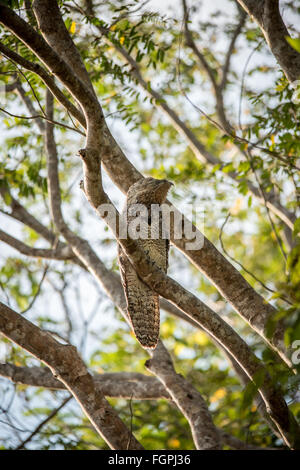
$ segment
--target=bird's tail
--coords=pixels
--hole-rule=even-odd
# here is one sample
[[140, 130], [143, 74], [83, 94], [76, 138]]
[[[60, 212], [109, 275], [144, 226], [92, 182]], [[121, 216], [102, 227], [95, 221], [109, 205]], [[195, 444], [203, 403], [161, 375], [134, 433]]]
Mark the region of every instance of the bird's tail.
[[135, 282], [133, 283], [134, 289], [131, 287], [127, 293], [127, 303], [128, 313], [132, 326], [132, 327], [137, 339], [143, 348], [148, 349], [154, 349], [157, 345], [159, 336], [160, 320], [159, 296], [154, 292], [136, 276]]
[[160, 322], [159, 296], [146, 285], [138, 276], [135, 270], [129, 261], [123, 250], [119, 247], [119, 260], [120, 272], [125, 294], [127, 306], [127, 312], [135, 335], [142, 347], [146, 349], [154, 349], [158, 343]]

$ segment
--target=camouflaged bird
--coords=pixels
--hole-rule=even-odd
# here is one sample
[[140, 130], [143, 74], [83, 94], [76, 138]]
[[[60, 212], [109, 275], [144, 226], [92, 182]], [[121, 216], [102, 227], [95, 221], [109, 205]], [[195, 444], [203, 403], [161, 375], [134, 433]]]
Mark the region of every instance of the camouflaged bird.
[[[127, 304], [127, 312], [137, 339], [143, 348], [148, 349], [154, 349], [157, 344], [159, 336], [160, 315], [159, 304], [159, 295], [149, 288], [139, 277], [119, 244], [119, 266]], [[158, 219], [152, 220], [152, 230], [158, 230], [156, 239], [151, 237], [151, 204], [161, 204], [165, 202], [168, 190], [173, 183], [166, 180], [158, 180], [150, 177], [141, 179], [129, 188], [123, 214], [127, 214], [127, 219], [128, 227], [133, 220], [136, 219], [136, 215], [130, 214], [132, 208], [137, 204], [141, 204], [147, 208], [148, 213], [145, 226], [148, 233], [148, 238], [137, 240], [141, 247], [156, 264], [156, 265], [166, 273], [168, 265], [168, 256], [169, 242], [168, 238], [162, 238], [162, 232], [161, 228], [162, 220], [161, 212]]]

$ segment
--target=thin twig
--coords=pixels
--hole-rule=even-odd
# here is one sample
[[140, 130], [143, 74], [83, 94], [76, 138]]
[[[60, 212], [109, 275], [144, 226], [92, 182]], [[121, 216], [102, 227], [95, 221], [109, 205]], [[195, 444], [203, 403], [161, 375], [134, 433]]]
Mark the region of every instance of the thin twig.
[[44, 269], [42, 277], [39, 283], [37, 291], [33, 298], [25, 310], [24, 310], [19, 313], [23, 315], [26, 313], [31, 309], [40, 293], [42, 285], [44, 281], [49, 268], [49, 264], [47, 264]]
[[[225, 248], [224, 243], [222, 237], [225, 226], [227, 223], [229, 219], [232, 214], [229, 211], [220, 229], [219, 236], [219, 240], [223, 251], [226, 255], [228, 257], [234, 262], [239, 265], [242, 269], [254, 279], [265, 289], [271, 293], [276, 294], [278, 293], [269, 287], [254, 274], [250, 271], [241, 263], [229, 254], [227, 250]], [[278, 298], [280, 298], [289, 304], [292, 305], [292, 304], [285, 296], [281, 296]]]
[[267, 206], [267, 199], [265, 193], [261, 184], [258, 176], [253, 164], [252, 157], [250, 150], [246, 149], [245, 155], [249, 163], [257, 183], [259, 190], [264, 201], [264, 203], [268, 218], [271, 226], [274, 233], [279, 246], [281, 252], [285, 260], [286, 262], [287, 260], [287, 256], [284, 249], [280, 238], [277, 232], [275, 225], [273, 221], [268, 207]]
[[255, 53], [260, 47], [264, 40], [262, 39], [251, 52], [247, 59], [243, 69], [242, 76], [240, 94], [239, 104], [238, 115], [238, 125], [240, 130], [242, 131], [241, 117], [242, 107], [242, 103], [244, 91], [245, 76], [247, 69], [247, 68], [252, 57]]
[[15, 450], [19, 450], [23, 449], [26, 444], [31, 441], [33, 437], [37, 434], [38, 434], [42, 427], [44, 427], [49, 421], [55, 417], [60, 410], [73, 398], [72, 395], [70, 395], [56, 408], [45, 418], [29, 436], [22, 442], [21, 443]]
[[[39, 99], [36, 94], [34, 89], [30, 82], [27, 78], [24, 72], [15, 64], [16, 68], [17, 66], [18, 71], [25, 79], [29, 86], [34, 96], [35, 100], [36, 100], [41, 111], [44, 116], [46, 116], [45, 113], [45, 112], [41, 104]], [[7, 58], [10, 60], [12, 59]]]
[[176, 70], [177, 79], [180, 91], [189, 103], [199, 112], [211, 123], [222, 132], [229, 137], [235, 142], [246, 144], [251, 148], [255, 148], [260, 150], [267, 154], [272, 156], [276, 158], [286, 165], [291, 167], [300, 171], [300, 167], [291, 162], [291, 158], [296, 159], [300, 156], [295, 156], [281, 155], [264, 147], [257, 145], [257, 143], [251, 141], [243, 137], [237, 135], [225, 129], [223, 125], [219, 123], [212, 118], [201, 108], [197, 105], [191, 100], [186, 92], [183, 88], [181, 81], [181, 74], [180, 69], [181, 57], [180, 59], [181, 45], [184, 25], [182, 23], [181, 32], [179, 38], [178, 54], [176, 62], [177, 63]]
[[55, 125], [57, 125], [68, 129], [76, 132], [82, 135], [82, 136], [86, 136], [86, 134], [78, 129], [72, 127], [60, 122], [53, 120], [50, 119], [45, 116], [41, 115], [29, 116], [22, 116], [13, 114], [6, 110], [0, 107], [0, 111], [1, 111], [10, 116], [13, 117], [21, 119], [31, 120], [32, 119], [43, 119]]

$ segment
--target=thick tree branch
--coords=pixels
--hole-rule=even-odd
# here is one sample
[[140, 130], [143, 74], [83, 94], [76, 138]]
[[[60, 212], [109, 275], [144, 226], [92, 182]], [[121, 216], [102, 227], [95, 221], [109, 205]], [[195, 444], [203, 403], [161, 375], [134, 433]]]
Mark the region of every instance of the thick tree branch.
[[[48, 44], [42, 36], [37, 33], [31, 26], [24, 21], [9, 8], [1, 4], [0, 9], [0, 21], [5, 26], [36, 54], [40, 60], [43, 61], [53, 74], [58, 77], [63, 84], [79, 103], [83, 110], [87, 125], [87, 131], [86, 146], [87, 152], [84, 164], [85, 184], [90, 189], [89, 193], [93, 191], [95, 185], [98, 189], [97, 193], [100, 197], [97, 206], [105, 197], [102, 188], [100, 157], [100, 150], [103, 143], [103, 133], [104, 119], [102, 110], [93, 91], [81, 81], [65, 61]], [[59, 42], [60, 38], [57, 35], [57, 30], [59, 26], [53, 20], [51, 14], [48, 18], [48, 24], [46, 38], [51, 29], [54, 38], [55, 36]], [[39, 9], [39, 5], [47, 5], [47, 0], [43, 2], [35, 2], [34, 6], [34, 10], [39, 22], [43, 22]], [[53, 8], [57, 8], [57, 4], [52, 1], [48, 2], [49, 7]], [[61, 16], [60, 17], [60, 23], [63, 23]]]
[[[40, 35], [27, 23], [9, 8], [1, 4], [0, 9], [0, 19], [2, 24], [7, 28], [27, 46], [50, 70], [66, 87], [76, 100], [78, 100], [84, 109], [84, 111], [92, 121], [92, 113], [95, 112], [94, 118], [101, 120], [102, 118], [98, 104], [92, 92], [73, 74], [72, 70], [64, 61], [47, 43], [44, 38]], [[49, 22], [51, 21], [51, 14], [48, 18]]]
[[[58, 232], [62, 234], [73, 251], [86, 268], [94, 275], [97, 280], [101, 282], [105, 290], [109, 292], [114, 289], [115, 281], [107, 277], [107, 269], [86, 240], [78, 236], [69, 228], [64, 219], [61, 208], [61, 199], [58, 170], [58, 158], [55, 140], [54, 139], [54, 132], [53, 125], [47, 121], [45, 134], [47, 161], [48, 183], [50, 210], [53, 222]], [[52, 116], [53, 112], [53, 98], [47, 90], [46, 101], [46, 109], [47, 115]]]
[[290, 36], [281, 16], [279, 8], [279, 0], [237, 0], [239, 3], [247, 12], [259, 25], [272, 52], [289, 81], [292, 82], [300, 78], [300, 54], [288, 43], [286, 38]]
[[[93, 375], [93, 380], [98, 383], [103, 394], [108, 397], [129, 399], [144, 400], [159, 399], [164, 398], [170, 400], [169, 394], [156, 378], [139, 373], [121, 372], [115, 373], [106, 373]], [[13, 383], [55, 390], [62, 390], [66, 388], [60, 380], [56, 379], [48, 368], [44, 367], [20, 367], [10, 364], [0, 364], [0, 376], [10, 379]]]
[[0, 303], [0, 330], [6, 337], [20, 346], [36, 357], [50, 368], [54, 376], [58, 378], [72, 394], [95, 427], [98, 432], [112, 449], [127, 449], [129, 444], [131, 449], [143, 449], [139, 443], [126, 427], [106, 400], [99, 386], [96, 385], [92, 377], [87, 370], [75, 347], [68, 345], [63, 345], [54, 339], [50, 334], [46, 333], [30, 322], [2, 303]]
[[170, 357], [166, 353], [165, 349], [160, 341], [155, 351], [155, 356], [146, 362], [146, 366], [151, 372], [155, 374], [165, 387], [176, 404], [188, 421], [192, 432], [194, 442], [197, 449], [204, 450], [212, 450], [221, 448], [220, 441], [220, 436], [218, 431], [215, 427], [212, 420], [211, 415], [203, 398], [199, 392], [188, 382], [180, 375], [176, 373]]
[[[41, 32], [50, 46], [64, 61], [88, 89], [96, 97], [89, 75], [85, 67], [79, 52], [71, 38], [63, 20], [58, 6], [56, 1], [42, 0], [34, 0], [33, 5], [33, 9]], [[55, 30], [53, 27], [55, 24]]]
[[[96, 203], [95, 207], [105, 201], [107, 197], [102, 188], [101, 167], [101, 148], [103, 144], [105, 122], [102, 110], [95, 93], [88, 74], [83, 63], [80, 55], [71, 38], [63, 20], [56, 0], [35, 0], [33, 4], [33, 9], [43, 36], [54, 52], [66, 65], [72, 72], [73, 77], [79, 78], [80, 83], [84, 84], [84, 92], [71, 87], [70, 92], [76, 92], [74, 95], [81, 106], [85, 115], [87, 126], [86, 151], [83, 165], [84, 169], [84, 182], [90, 203]], [[64, 83], [64, 77], [60, 75], [60, 80]]]
[[[104, 395], [108, 397], [139, 400], [153, 400], [164, 399], [171, 400], [171, 397], [165, 388], [156, 377], [150, 377], [144, 374], [127, 372], [117, 372], [115, 373], [106, 373], [93, 375], [94, 381], [99, 384]], [[22, 367], [11, 364], [0, 364], [0, 376], [11, 380], [13, 383], [27, 386], [40, 387], [52, 390], [65, 390], [64, 384], [53, 376], [49, 368], [45, 367]], [[246, 443], [226, 432], [221, 429], [218, 429], [219, 436], [223, 443], [234, 449], [241, 450], [262, 450], [269, 449], [255, 446]]]

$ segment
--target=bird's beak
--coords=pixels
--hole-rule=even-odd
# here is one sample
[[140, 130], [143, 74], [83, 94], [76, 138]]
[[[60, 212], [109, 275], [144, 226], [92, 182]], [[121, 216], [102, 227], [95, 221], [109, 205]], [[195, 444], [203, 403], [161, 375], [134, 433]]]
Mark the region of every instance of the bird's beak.
[[168, 187], [174, 186], [174, 183], [171, 182], [165, 179], [161, 181], [162, 184], [166, 184], [166, 183], [170, 186]]

